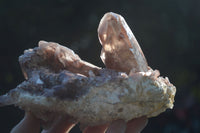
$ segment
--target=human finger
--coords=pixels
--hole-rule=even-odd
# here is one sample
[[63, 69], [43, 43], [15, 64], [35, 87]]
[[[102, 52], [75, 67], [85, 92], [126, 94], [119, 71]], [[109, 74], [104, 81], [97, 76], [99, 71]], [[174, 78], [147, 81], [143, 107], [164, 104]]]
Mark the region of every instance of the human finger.
[[71, 129], [72, 128], [74, 127], [76, 123], [71, 120], [71, 117], [67, 116], [63, 117], [64, 116], [59, 116], [61, 117], [57, 119], [52, 125], [50, 129], [44, 130], [43, 129], [42, 133], [68, 133]]
[[125, 133], [126, 128], [126, 124], [124, 120], [116, 120], [112, 122], [109, 126], [106, 132], [107, 133]]
[[145, 117], [142, 117], [130, 120], [127, 124], [126, 132], [124, 133], [140, 133], [144, 128], [147, 124], [148, 123], [148, 119], [144, 116]]
[[84, 129], [83, 133], [105, 133], [106, 130], [108, 126], [106, 123], [105, 125], [93, 126], [88, 127], [85, 129]]
[[12, 129], [10, 133], [39, 133], [40, 131], [40, 120], [38, 119], [33, 115], [29, 112], [26, 112], [24, 118]]

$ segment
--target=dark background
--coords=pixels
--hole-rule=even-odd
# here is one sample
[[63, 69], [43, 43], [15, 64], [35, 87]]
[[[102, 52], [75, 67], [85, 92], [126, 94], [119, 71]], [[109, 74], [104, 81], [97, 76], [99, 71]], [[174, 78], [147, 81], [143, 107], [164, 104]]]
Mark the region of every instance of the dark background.
[[[200, 68], [200, 0], [156, 0], [152, 1], [148, 0], [125, 0], [121, 1], [113, 0], [112, 1], [106, 0], [91, 1], [83, 0], [59, 0], [55, 1], [51, 0], [22, 0], [18, 1], [6, 0], [0, 0], [0, 79], [0, 95], [4, 94], [24, 80], [18, 62], [18, 57], [22, 54], [25, 49], [36, 47], [39, 40], [43, 40], [57, 42], [66, 46], [74, 50], [81, 58], [99, 66], [104, 66], [99, 57], [101, 47], [97, 35], [97, 28], [100, 20], [104, 13], [111, 11], [121, 14], [126, 20], [136, 37], [141, 46], [149, 64], [154, 69], [159, 69], [162, 76], [167, 76], [170, 80], [177, 88], [177, 93], [175, 99], [175, 106], [173, 110], [169, 110], [154, 118], [150, 118], [147, 126], [142, 133], [196, 133], [200, 132]], [[12, 127], [18, 123], [23, 117], [23, 111], [14, 106], [0, 107], [0, 133], [8, 133]], [[71, 133], [79, 132], [77, 126]]]

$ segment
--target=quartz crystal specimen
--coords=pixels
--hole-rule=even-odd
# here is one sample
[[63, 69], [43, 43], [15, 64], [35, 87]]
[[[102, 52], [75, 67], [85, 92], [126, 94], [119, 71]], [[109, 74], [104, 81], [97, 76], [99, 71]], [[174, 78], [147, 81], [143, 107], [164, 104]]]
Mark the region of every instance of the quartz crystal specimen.
[[25, 78], [26, 80], [6, 94], [0, 97], [0, 106], [10, 105], [13, 104], [26, 111], [30, 111], [37, 117], [44, 121], [43, 128], [48, 127], [56, 117], [68, 115], [72, 116], [74, 120], [78, 122], [83, 126], [90, 126], [108, 123], [114, 120], [121, 119], [126, 121], [143, 116], [152, 117], [159, 115], [162, 112], [169, 108], [173, 108], [174, 97], [177, 89], [169, 82], [168, 78], [164, 78], [160, 76], [159, 71], [151, 69], [148, 65], [141, 49], [137, 41], [122, 16], [114, 13], [106, 13], [99, 24], [98, 35], [103, 48], [102, 47], [101, 57], [106, 67], [107, 68], [101, 68], [82, 60], [70, 49], [53, 42], [40, 41], [38, 46], [33, 49], [25, 50], [24, 54], [19, 57], [19, 61]]
[[101, 54], [101, 58], [106, 66], [108, 68], [124, 72], [129, 73], [130, 71], [131, 70], [135, 72], [145, 72], [148, 70], [148, 66], [146, 60], [140, 47], [137, 41], [132, 32], [126, 23], [123, 17], [114, 13], [108, 13], [104, 15], [104, 16], [101, 20], [99, 25], [98, 32], [99, 39], [103, 47], [102, 50]]

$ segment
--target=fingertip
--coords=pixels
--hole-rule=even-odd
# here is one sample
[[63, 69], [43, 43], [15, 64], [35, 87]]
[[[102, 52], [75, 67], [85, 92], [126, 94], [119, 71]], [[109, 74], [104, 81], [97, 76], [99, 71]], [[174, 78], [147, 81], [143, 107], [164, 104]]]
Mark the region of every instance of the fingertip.
[[11, 133], [28, 133], [26, 132], [33, 133], [39, 133], [40, 129], [40, 123], [39, 118], [38, 120], [35, 116], [28, 112], [27, 111], [24, 117], [11, 131]]
[[146, 116], [142, 116], [144, 117], [137, 118], [130, 120], [127, 124], [126, 132], [124, 133], [139, 133], [144, 129], [148, 122], [148, 120]]
[[92, 126], [88, 127], [83, 130], [83, 133], [105, 133], [106, 130], [108, 126], [108, 124], [103, 124], [105, 125]]
[[72, 118], [68, 116], [62, 116], [59, 118], [53, 123], [51, 128], [47, 130], [43, 130], [42, 133], [68, 133], [76, 124], [75, 122], [71, 120]]
[[109, 126], [106, 132], [107, 133], [124, 133], [126, 129], [126, 122], [123, 120], [116, 120], [112, 122]]

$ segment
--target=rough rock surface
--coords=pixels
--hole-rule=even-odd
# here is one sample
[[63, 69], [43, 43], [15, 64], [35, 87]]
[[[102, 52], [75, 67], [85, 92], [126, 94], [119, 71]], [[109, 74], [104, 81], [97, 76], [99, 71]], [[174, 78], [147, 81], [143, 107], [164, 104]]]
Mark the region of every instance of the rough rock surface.
[[44, 127], [48, 127], [57, 116], [62, 116], [69, 115], [73, 117], [75, 121], [80, 122], [84, 126], [89, 126], [107, 123], [117, 119], [123, 119], [126, 121], [143, 116], [151, 117], [156, 116], [163, 112], [168, 108], [173, 108], [174, 97], [177, 89], [169, 82], [168, 78], [160, 77], [158, 70], [152, 70], [148, 65], [140, 47], [125, 21], [121, 16], [113, 13], [107, 13], [101, 21], [98, 30], [100, 41], [103, 47], [102, 52], [102, 59], [106, 66], [104, 69], [91, 64], [82, 60], [71, 50], [56, 43], [50, 42], [40, 41], [39, 46], [33, 49], [26, 50], [24, 54], [18, 58], [26, 80], [8, 93], [0, 97], [0, 106], [13, 104], [27, 111], [31, 111], [35, 116], [41, 119], [45, 122]]

